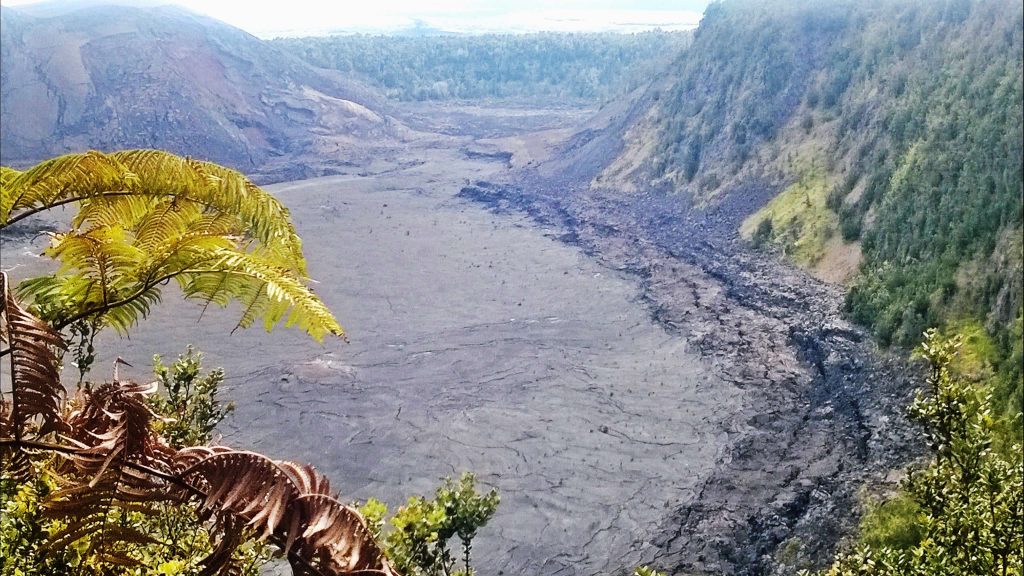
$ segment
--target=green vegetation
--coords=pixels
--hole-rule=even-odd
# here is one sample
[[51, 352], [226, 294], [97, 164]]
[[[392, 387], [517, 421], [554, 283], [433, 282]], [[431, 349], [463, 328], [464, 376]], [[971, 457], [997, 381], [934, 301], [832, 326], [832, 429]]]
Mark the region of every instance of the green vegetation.
[[861, 520], [859, 538], [861, 543], [872, 549], [890, 548], [898, 550], [905, 550], [919, 544], [925, 536], [925, 529], [920, 520], [921, 508], [912, 496], [904, 492], [900, 492], [890, 498], [871, 503], [867, 508]]
[[[655, 177], [667, 177], [678, 186], [696, 189], [704, 172], [732, 173], [748, 160], [759, 145], [775, 136], [784, 125], [807, 82], [808, 66], [819, 52], [825, 50], [826, 40], [821, 35], [835, 30], [823, 4], [811, 9], [802, 8], [804, 3], [778, 2], [768, 3], [740, 0], [709, 5], [693, 39], [688, 58], [676, 60], [675, 81], [659, 99], [660, 122], [654, 150], [650, 159]], [[822, 27], [822, 33], [810, 35], [805, 30]]]
[[[872, 326], [882, 342], [915, 343], [922, 329], [966, 314], [987, 321], [990, 334], [997, 337], [1020, 312], [1022, 193], [1022, 103], [1021, 8], [1019, 3], [980, 2], [946, 6], [905, 8], [899, 16], [919, 36], [907, 40], [901, 26], [873, 24], [870, 50], [878, 55], [872, 63], [862, 51], [850, 51], [844, 65], [854, 77], [848, 94], [840, 100], [840, 123], [851, 130], [864, 125], [875, 138], [862, 142], [841, 142], [864, 162], [846, 178], [859, 180], [865, 191], [856, 202], [849, 202], [843, 217], [863, 230], [865, 260], [864, 280], [853, 288], [847, 303], [853, 317]], [[885, 106], [869, 116], [864, 111], [870, 87], [883, 91]], [[932, 27], [941, 32], [930, 37], [923, 32]], [[874, 211], [873, 222], [865, 223], [867, 212]], [[883, 83], [879, 80], [889, 74], [893, 80]], [[878, 70], [869, 77], [868, 65]]]
[[927, 389], [919, 392], [909, 409], [910, 416], [922, 426], [931, 457], [926, 466], [911, 471], [903, 484], [903, 494], [870, 510], [863, 520], [861, 542], [856, 550], [840, 556], [832, 567], [822, 573], [827, 576], [888, 575], [900, 576], [1017, 575], [1024, 573], [1024, 450], [1019, 442], [1003, 453], [994, 448], [996, 419], [992, 417], [990, 396], [979, 392], [974, 384], [957, 376], [953, 368], [960, 339], [944, 339], [936, 330], [928, 331], [920, 350], [932, 366]]
[[[370, 520], [337, 499], [328, 480], [308, 465], [272, 460], [258, 453], [210, 445], [215, 427], [232, 409], [218, 399], [223, 370], [202, 374], [201, 357], [190, 348], [169, 367], [154, 358], [156, 381], [148, 385], [119, 379], [116, 363], [112, 382], [92, 382], [85, 379], [96, 356], [93, 343], [96, 332], [108, 326], [123, 332], [147, 315], [165, 283], [176, 279], [185, 296], [223, 305], [239, 300], [244, 307], [242, 328], [262, 316], [267, 330], [285, 318], [317, 339], [343, 332], [328, 310], [307, 287], [300, 242], [282, 204], [233, 170], [157, 151], [145, 150], [103, 154], [96, 152], [59, 157], [21, 172], [0, 166], [0, 231], [39, 212], [68, 204], [79, 205], [69, 230], [53, 234], [47, 255], [61, 263], [58, 273], [24, 281], [17, 297], [6, 272], [0, 276], [0, 356], [10, 368], [10, 390], [0, 395], [0, 563], [3, 573], [24, 576], [67, 576], [85, 574], [123, 574], [135, 576], [256, 576], [272, 554], [287, 559], [296, 575], [308, 576], [396, 575], [378, 541], [384, 512], [379, 505], [366, 507]], [[450, 574], [454, 563], [447, 540], [458, 537], [464, 576], [473, 574], [469, 557], [476, 532], [491, 518], [498, 504], [498, 493], [478, 494], [471, 474], [456, 483], [446, 482], [433, 501], [414, 499], [396, 514], [385, 537], [396, 558], [414, 574]], [[81, 377], [71, 400], [59, 373], [69, 348]]]
[[[384, 519], [388, 507], [376, 500], [369, 500], [360, 510], [369, 520], [388, 556], [401, 574], [408, 576], [471, 576], [475, 574], [471, 560], [472, 542], [478, 532], [493, 516], [500, 501], [496, 489], [484, 494], [477, 492], [475, 476], [465, 472], [457, 483], [447, 478], [437, 490], [433, 501], [420, 496], [414, 496], [390, 518], [390, 526], [385, 528]], [[455, 552], [451, 549], [451, 541], [458, 539], [459, 550]]]
[[741, 227], [741, 234], [761, 245], [770, 242], [781, 247], [786, 256], [803, 266], [813, 266], [823, 257], [825, 245], [837, 231], [838, 217], [827, 205], [827, 183], [820, 170], [808, 170], [799, 180], [787, 188], [759, 211], [747, 218]]
[[356, 35], [274, 40], [275, 44], [301, 57], [314, 65], [354, 75], [381, 89], [388, 96], [399, 100], [496, 99], [528, 98], [532, 101], [544, 99], [602, 101], [618, 96], [649, 81], [650, 77], [685, 48], [689, 34], [656, 31], [632, 34], [600, 33], [579, 33], [493, 34], [473, 36], [380, 36]]
[[[648, 160], [653, 174], [700, 199], [716, 191], [704, 184], [726, 174], [757, 179], [768, 167], [775, 182], [796, 182], [743, 228], [752, 241], [783, 246], [796, 261], [809, 266], [821, 257], [820, 247], [835, 226], [844, 242], [861, 241], [862, 267], [848, 294], [846, 310], [854, 320], [870, 327], [882, 345], [914, 346], [927, 327], [949, 327], [966, 320], [981, 325], [991, 346], [984, 359], [993, 373], [994, 410], [1005, 417], [1022, 410], [1021, 323], [1024, 299], [1024, 173], [1024, 8], [1014, 0], [885, 1], [869, 3], [827, 0], [797, 3], [738, 0], [710, 5], [685, 59], [676, 62], [676, 80], [659, 100], [657, 137]], [[784, 158], [805, 156], [808, 148], [821, 158], [822, 173], [809, 178], [804, 167], [787, 165]], [[759, 225], [771, 214], [771, 224]]]

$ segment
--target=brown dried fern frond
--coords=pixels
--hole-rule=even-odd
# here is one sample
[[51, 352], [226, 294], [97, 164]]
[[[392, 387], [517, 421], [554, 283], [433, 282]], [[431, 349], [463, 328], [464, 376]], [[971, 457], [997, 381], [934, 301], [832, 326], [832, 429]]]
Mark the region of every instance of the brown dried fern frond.
[[[343, 504], [336, 499], [324, 494], [309, 494], [300, 497], [292, 503], [293, 513], [301, 519], [299, 525], [305, 528], [297, 536], [294, 546], [298, 556], [313, 559], [309, 564], [326, 574], [394, 576], [396, 573], [371, 535], [364, 519], [360, 513], [350, 506]], [[292, 565], [295, 575], [313, 574], [293, 561]]]
[[3, 416], [10, 424], [4, 427], [13, 434], [13, 438], [20, 440], [28, 433], [40, 438], [54, 432], [62, 432], [69, 429], [61, 416], [66, 394], [59, 378], [59, 359], [55, 350], [66, 350], [66, 344], [56, 331], [21, 307], [13, 293], [6, 273], [0, 273], [0, 291], [2, 298], [0, 305], [0, 339], [9, 346], [4, 352], [10, 359], [12, 392], [11, 410]]
[[276, 461], [277, 466], [286, 473], [295, 485], [300, 495], [331, 495], [332, 493], [329, 480], [323, 475], [318, 473], [312, 466], [300, 464], [288, 461]]
[[65, 470], [66, 483], [45, 501], [46, 516], [64, 521], [65, 527], [49, 539], [51, 549], [63, 549], [84, 538], [89, 537], [89, 553], [106, 562], [120, 566], [135, 566], [137, 562], [128, 551], [133, 547], [157, 542], [142, 530], [113, 521], [118, 512], [131, 511], [151, 518], [161, 512], [158, 503], [174, 503], [176, 491], [170, 489], [169, 472], [174, 452], [153, 431], [151, 425], [155, 416], [144, 400], [155, 391], [155, 386], [121, 382], [103, 383], [93, 390], [81, 389], [76, 399], [76, 407], [66, 420], [72, 431], [65, 438], [78, 449], [65, 455], [70, 465]]
[[200, 562], [203, 567], [198, 576], [226, 576], [241, 572], [234, 555], [235, 550], [242, 544], [246, 532], [244, 520], [236, 516], [228, 514], [218, 515], [210, 512], [212, 524], [211, 529], [215, 536], [211, 553]]
[[0, 471], [6, 477], [21, 481], [28, 481], [32, 475], [31, 461], [28, 454], [15, 443], [15, 427], [11, 412], [12, 408], [9, 402], [4, 398], [0, 398], [0, 439], [6, 439], [6, 442], [0, 442]]
[[128, 459], [164, 471], [170, 471], [175, 453], [153, 430], [152, 424], [158, 417], [148, 405], [146, 398], [156, 393], [157, 383], [140, 384], [126, 381], [102, 383], [93, 389], [83, 388], [79, 390], [74, 402], [75, 408], [66, 418], [71, 431], [65, 436], [82, 449], [76, 462], [83, 473], [98, 473], [94, 460], [98, 457], [107, 460], [124, 451]]
[[[242, 519], [249, 528], [278, 544], [291, 563], [295, 574], [319, 576], [345, 576], [366, 575], [391, 576], [395, 573], [371, 535], [362, 516], [354, 509], [341, 503], [329, 494], [329, 481], [310, 466], [272, 460], [258, 453], [201, 447], [184, 449], [179, 452], [179, 461], [188, 465], [179, 472], [180, 478], [194, 486], [205, 495], [203, 509], [218, 514], [228, 513]], [[229, 539], [236, 534], [224, 534]]]
[[[272, 460], [258, 453], [232, 450], [219, 452], [208, 455], [180, 473], [182, 479], [197, 486], [205, 495], [202, 509], [230, 512], [246, 520], [249, 526], [260, 533], [263, 539], [274, 534], [283, 518], [288, 503], [298, 495], [294, 485], [285, 473]], [[178, 452], [187, 456], [194, 449], [186, 448]]]

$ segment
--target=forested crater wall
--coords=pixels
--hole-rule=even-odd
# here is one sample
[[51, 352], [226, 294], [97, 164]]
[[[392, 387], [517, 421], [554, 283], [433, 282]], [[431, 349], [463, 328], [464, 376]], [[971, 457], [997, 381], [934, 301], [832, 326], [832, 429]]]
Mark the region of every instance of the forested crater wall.
[[[690, 208], [736, 206], [728, 221], [741, 236], [800, 265], [827, 281], [848, 285], [845, 311], [883, 344], [915, 345], [927, 327], [938, 326], [977, 334], [988, 371], [997, 374], [996, 407], [1006, 413], [1021, 411], [1022, 225], [1023, 92], [1022, 87], [1022, 6], [1012, 1], [761, 2], [739, 0], [710, 5], [689, 49], [647, 93], [647, 102], [623, 128], [622, 149], [591, 182], [592, 193], [642, 207], [654, 193], [669, 194]], [[679, 215], [668, 212], [662, 217], [669, 222]]]

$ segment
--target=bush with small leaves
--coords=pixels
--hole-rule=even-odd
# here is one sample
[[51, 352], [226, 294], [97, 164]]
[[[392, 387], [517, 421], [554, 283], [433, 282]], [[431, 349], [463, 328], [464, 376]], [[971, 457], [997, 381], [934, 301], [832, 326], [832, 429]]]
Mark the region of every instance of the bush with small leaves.
[[224, 404], [218, 400], [219, 387], [224, 381], [224, 371], [218, 368], [200, 377], [202, 356], [190, 347], [169, 367], [164, 365], [160, 356], [154, 356], [154, 372], [164, 394], [149, 397], [150, 408], [165, 418], [157, 428], [171, 445], [177, 448], [202, 445], [211, 442], [214, 428], [235, 408], [233, 403]]
[[926, 333], [919, 353], [932, 364], [927, 389], [918, 392], [909, 409], [910, 417], [922, 426], [926, 443], [933, 457], [927, 466], [911, 471], [904, 483], [905, 498], [910, 498], [922, 532], [917, 542], [901, 548], [863, 543], [853, 552], [841, 555], [823, 576], [875, 575], [880, 576], [928, 576], [1021, 575], [1024, 571], [1024, 456], [1018, 443], [1004, 454], [993, 449], [993, 432], [998, 422], [991, 412], [991, 398], [950, 370], [960, 344], [959, 338], [944, 339], [934, 329]]
[[[475, 475], [465, 472], [457, 483], [448, 477], [436, 491], [434, 499], [429, 500], [421, 496], [412, 496], [391, 518], [389, 527], [385, 527], [383, 520], [387, 513], [386, 506], [373, 498], [360, 508], [369, 528], [378, 536], [386, 552], [398, 571], [408, 576], [469, 576], [475, 573], [471, 561], [472, 542], [478, 532], [493, 516], [500, 501], [497, 491], [493, 489], [486, 493], [477, 492]], [[461, 568], [456, 569], [460, 559], [452, 552], [451, 545], [456, 538], [461, 549]]]

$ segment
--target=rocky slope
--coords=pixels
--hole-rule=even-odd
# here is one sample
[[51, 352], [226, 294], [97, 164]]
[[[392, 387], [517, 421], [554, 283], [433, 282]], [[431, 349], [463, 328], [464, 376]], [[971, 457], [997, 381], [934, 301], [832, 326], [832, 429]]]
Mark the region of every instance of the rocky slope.
[[336, 73], [317, 69], [255, 37], [228, 25], [170, 6], [146, 8], [94, 5], [76, 9], [51, 5], [40, 8], [2, 8], [0, 38], [0, 151], [6, 164], [27, 164], [60, 153], [85, 149], [153, 147], [210, 159], [268, 179], [278, 180], [329, 172], [332, 164], [359, 161], [373, 151], [370, 143], [394, 137], [400, 130], [374, 92]]
[[[990, 360], [997, 374], [996, 395], [1012, 410], [1020, 404], [1021, 50], [1021, 6], [1011, 2], [926, 3], [896, 0], [869, 5], [851, 2], [769, 3], [740, 0], [713, 5], [705, 15], [692, 47], [640, 96], [607, 109], [540, 162], [522, 165], [516, 176], [499, 185], [483, 182], [464, 188], [463, 195], [502, 210], [522, 210], [565, 231], [563, 237], [596, 255], [607, 265], [640, 276], [652, 314], [720, 366], [763, 410], [736, 439], [724, 464], [690, 503], [679, 507], [658, 544], [660, 560], [682, 573], [782, 574], [823, 562], [855, 520], [858, 490], [883, 487], [916, 452], [902, 411], [917, 377], [902, 359], [906, 351], [879, 352], [873, 337], [910, 345], [923, 328], [960, 314], [985, 321], [998, 350]], [[760, 227], [766, 252], [746, 241]], [[856, 282], [853, 292], [815, 278]]]
[[1012, 0], [940, 2], [889, 0], [869, 3], [835, 0], [801, 2], [734, 0], [710, 5], [689, 49], [648, 92], [631, 117], [617, 128], [622, 144], [585, 185], [627, 203], [644, 203], [650, 191], [678, 196], [685, 205], [742, 204], [751, 209], [734, 223], [743, 236], [780, 253], [820, 278], [852, 286], [844, 307], [883, 344], [915, 345], [926, 327], [982, 326], [994, 352], [988, 360], [999, 381], [995, 388], [997, 411], [1011, 415], [1022, 409], [1021, 325], [1024, 302], [1022, 231], [1024, 220], [1022, 158], [1024, 146], [1024, 8]]
[[464, 188], [462, 195], [501, 210], [523, 210], [547, 225], [561, 227], [564, 240], [579, 245], [610, 267], [639, 276], [650, 314], [672, 332], [680, 335], [732, 386], [742, 390], [752, 417], [729, 432], [730, 444], [714, 473], [705, 478], [701, 490], [674, 508], [649, 560], [678, 574], [788, 574], [801, 567], [821, 566], [853, 527], [858, 507], [857, 493], [865, 483], [882, 490], [894, 487], [893, 471], [913, 457], [912, 434], [903, 415], [916, 372], [902, 361], [879, 352], [868, 335], [842, 317], [842, 290], [809, 277], [806, 273], [749, 250], [733, 239], [737, 210], [690, 211], [675, 196], [649, 196], [639, 205], [583, 192], [578, 180], [524, 176], [511, 185], [480, 183]]
[[561, 228], [564, 241], [579, 245], [608, 266], [640, 277], [650, 314], [670, 330], [681, 335], [732, 384], [743, 390], [756, 415], [735, 431], [726, 457], [696, 496], [675, 508], [650, 560], [677, 574], [785, 574], [825, 563], [856, 522], [859, 490], [891, 490], [901, 469], [917, 452], [903, 412], [919, 374], [904, 361], [903, 352], [880, 352], [869, 333], [849, 321], [843, 311], [845, 288], [822, 281], [769, 253], [758, 251], [738, 235], [742, 222], [780, 192], [785, 182], [772, 179], [770, 167], [748, 170], [710, 200], [651, 177], [650, 148], [643, 143], [656, 123], [661, 99], [677, 79], [668, 73], [635, 99], [608, 107], [541, 161], [519, 166], [516, 175], [501, 183], [478, 182], [463, 189], [462, 195], [500, 210], [525, 211], [544, 224]]

